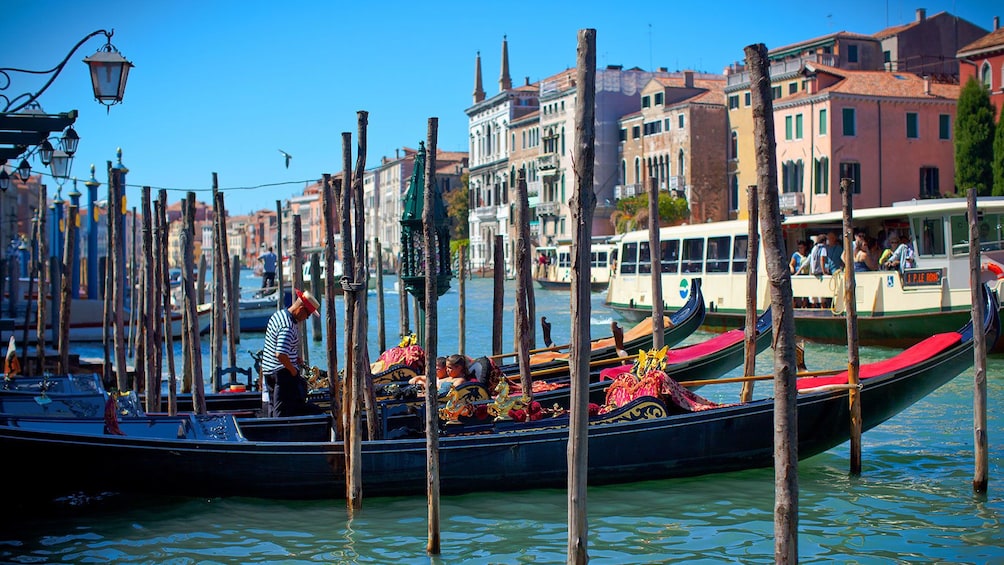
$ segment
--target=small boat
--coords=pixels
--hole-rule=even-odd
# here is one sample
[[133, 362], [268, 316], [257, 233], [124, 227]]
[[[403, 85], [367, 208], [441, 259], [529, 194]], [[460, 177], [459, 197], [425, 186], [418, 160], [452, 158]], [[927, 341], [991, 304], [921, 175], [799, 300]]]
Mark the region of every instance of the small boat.
[[[191, 416], [163, 424], [128, 423], [109, 433], [108, 422], [81, 423], [74, 420], [0, 415], [0, 450], [5, 456], [4, 477], [12, 484], [32, 487], [9, 490], [8, 497], [35, 501], [80, 491], [111, 491], [206, 497], [237, 496], [289, 499], [343, 498], [345, 494], [344, 444], [338, 441], [318, 442], [249, 441], [242, 433], [234, 415]], [[774, 458], [774, 398], [696, 411], [671, 411], [660, 398], [642, 397], [609, 413], [590, 418], [588, 479], [591, 485], [679, 477], [772, 466]], [[568, 417], [529, 422], [527, 428], [504, 420], [480, 434], [440, 437], [438, 467], [441, 493], [539, 488], [563, 488], [567, 482]], [[860, 394], [863, 431], [888, 420], [960, 374], [973, 363], [973, 332], [983, 331], [989, 343], [1001, 333], [997, 297], [985, 289], [986, 316], [980, 325], [934, 335], [886, 360], [860, 366]], [[797, 402], [798, 455], [803, 458], [826, 451], [848, 440], [849, 406], [844, 375], [800, 380]], [[360, 462], [363, 473], [363, 490], [367, 496], [423, 495], [427, 490], [427, 444], [425, 438], [363, 441]], [[477, 463], [476, 479], [472, 479], [472, 461]], [[72, 472], [67, 472], [66, 461], [73, 461]]]
[[[104, 325], [104, 304], [102, 299], [74, 299], [71, 305], [68, 337], [70, 342], [102, 342], [105, 336]], [[181, 338], [183, 324], [183, 314], [181, 310], [173, 310], [171, 314], [172, 334], [176, 340]], [[27, 334], [28, 343], [35, 343], [37, 339], [36, 326], [36, 311], [33, 307], [29, 320]], [[208, 329], [211, 321], [211, 311], [207, 308], [200, 308], [197, 313], [200, 330]], [[13, 334], [20, 340], [25, 330], [23, 309], [15, 319]], [[54, 343], [54, 334], [51, 322], [46, 324], [46, 340]], [[127, 309], [123, 316], [123, 324], [128, 334], [132, 319]]]
[[[536, 247], [537, 261], [534, 267], [534, 281], [542, 288], [546, 290], [569, 290], [571, 286], [571, 262], [572, 246], [568, 245]], [[600, 292], [606, 290], [610, 281], [611, 267], [614, 261], [616, 245], [608, 243], [593, 243], [591, 247], [590, 270], [590, 288], [592, 292]], [[544, 257], [544, 261], [539, 260]]]

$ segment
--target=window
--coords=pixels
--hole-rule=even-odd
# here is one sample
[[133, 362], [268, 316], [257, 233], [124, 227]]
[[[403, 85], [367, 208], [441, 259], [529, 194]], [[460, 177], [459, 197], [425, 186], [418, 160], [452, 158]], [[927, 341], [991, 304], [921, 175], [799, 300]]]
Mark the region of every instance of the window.
[[639, 157], [636, 157], [634, 163], [634, 169], [635, 183], [641, 183], [641, 161]]
[[619, 134], [619, 141], [624, 142], [622, 141], [626, 141], [627, 137], [627, 132], [626, 128], [621, 128]]
[[730, 110], [735, 109], [739, 107], [739, 95], [730, 95], [728, 98], [728, 106]]
[[941, 217], [935, 218], [913, 218], [913, 233], [920, 234], [917, 240], [917, 255], [945, 255], [946, 252], [943, 225], [943, 221]]
[[887, 65], [887, 70], [891, 70], [888, 65], [891, 61], [891, 53], [889, 50], [885, 50], [884, 52], [883, 50], [883, 60]]
[[842, 112], [843, 130], [843, 135], [848, 136], [856, 136], [856, 113], [854, 108], [843, 108]]
[[944, 140], [948, 140], [951, 138], [950, 129], [950, 115], [946, 114], [939, 114], [939, 139]]
[[981, 67], [980, 76], [981, 81], [988, 90], [992, 90], [992, 70], [989, 62], [985, 61]]
[[747, 91], [744, 95], [744, 106], [747, 107], [751, 106], [751, 93]]
[[638, 270], [638, 274], [651, 274], [651, 260], [650, 247], [648, 241], [643, 241], [639, 243]]
[[814, 194], [828, 194], [829, 190], [829, 162], [828, 157], [820, 157], [814, 161]]
[[637, 126], [632, 126], [632, 139], [639, 139], [641, 136], [641, 127], [636, 125]]
[[803, 139], [803, 118], [802, 114], [797, 114], [795, 117], [795, 139]]
[[819, 123], [818, 127], [819, 135], [827, 135], [827, 111], [825, 108], [819, 110]]
[[939, 183], [939, 169], [936, 167], [920, 167], [920, 188], [919, 192], [920, 198], [936, 198], [940, 196]]
[[776, 86], [772, 87], [772, 99], [777, 99], [781, 97], [782, 95], [782, 90], [781, 86]]
[[847, 58], [848, 62], [853, 63], [858, 63], [858, 45], [848, 45], [848, 49]]
[[796, 161], [786, 161], [782, 163], [782, 193], [802, 192], [803, 186], [804, 166], [803, 161], [800, 159]]
[[625, 274], [633, 274], [637, 273], [637, 261], [638, 243], [624, 243], [620, 267], [620, 273]]
[[791, 95], [796, 94], [798, 91], [798, 83], [796, 82], [791, 82], [788, 86], [788, 94]]
[[671, 126], [671, 119], [669, 118], [665, 118], [664, 123], [664, 127], [665, 131], [669, 131]]
[[685, 118], [684, 114], [679, 114], [678, 117], [678, 127], [682, 129], [685, 125]]
[[745, 272], [747, 267], [747, 263], [749, 240], [748, 235], [737, 235], [733, 244], [733, 249], [732, 272], [737, 273]]
[[918, 128], [918, 114], [914, 112], [906, 112], [906, 137], [909, 139], [916, 139], [919, 137]]
[[703, 259], [704, 241], [702, 237], [695, 239], [687, 239], [683, 241], [682, 261], [681, 265], [683, 273], [697, 273], [702, 271], [703, 265]]
[[734, 174], [730, 176], [730, 194], [729, 211], [737, 211], [739, 208], [739, 197], [740, 199], [739, 190], [738, 175]]
[[729, 271], [730, 252], [730, 236], [722, 236], [720, 237], [708, 237], [707, 252], [706, 273], [720, 273]]
[[651, 105], [651, 101], [649, 96], [643, 96], [642, 99], [642, 108], [649, 108]]
[[793, 117], [789, 115], [785, 117], [785, 140], [792, 140], [793, 124]]
[[840, 178], [842, 179], [847, 178], [853, 180], [853, 193], [858, 195], [861, 191], [860, 182], [860, 163], [854, 162], [841, 162], [839, 168]]
[[679, 240], [664, 240], [660, 242], [661, 254], [661, 268], [663, 273], [677, 273], [679, 266]]
[[664, 93], [658, 92], [660, 93], [655, 93], [654, 97], [654, 101], [655, 105], [662, 105], [664, 101]]
[[738, 159], [738, 138], [737, 133], [734, 129], [731, 133], [730, 148], [730, 157], [734, 160]]

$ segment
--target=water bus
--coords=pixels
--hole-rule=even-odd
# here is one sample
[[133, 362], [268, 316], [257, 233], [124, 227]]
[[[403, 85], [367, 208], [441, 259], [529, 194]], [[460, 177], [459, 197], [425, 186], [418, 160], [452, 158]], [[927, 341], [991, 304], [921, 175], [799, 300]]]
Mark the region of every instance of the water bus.
[[[536, 248], [534, 271], [534, 279], [541, 288], [556, 290], [569, 290], [571, 285], [571, 245], [566, 244], [555, 246], [541, 246]], [[614, 253], [617, 247], [615, 244], [604, 241], [591, 244], [590, 279], [590, 287], [592, 292], [600, 292], [607, 289], [610, 280], [611, 266], [614, 262]], [[542, 256], [546, 261], [541, 261]]]
[[[965, 199], [939, 199], [896, 203], [888, 207], [854, 210], [854, 227], [881, 241], [897, 236], [912, 247], [917, 262], [913, 269], [855, 272], [859, 340], [862, 344], [906, 347], [932, 334], [960, 326], [971, 313], [969, 250], [969, 230]], [[745, 316], [748, 222], [744, 220], [661, 228], [660, 249], [663, 299], [669, 312], [683, 304], [690, 293], [690, 280], [699, 275], [707, 307], [704, 329], [723, 331], [735, 327]], [[819, 342], [846, 343], [844, 271], [826, 275], [797, 274], [791, 277], [795, 308], [796, 331], [800, 336]], [[651, 312], [651, 274], [652, 264], [648, 230], [626, 233], [619, 242], [619, 263], [613, 272], [606, 300], [610, 307], [633, 321]], [[988, 198], [978, 201], [983, 283], [988, 281], [999, 295], [1004, 277], [1004, 199]], [[782, 224], [786, 265], [798, 242], [829, 232], [842, 233], [842, 212], [785, 217]], [[769, 286], [760, 282], [755, 303], [759, 312], [770, 305]], [[758, 262], [759, 281], [767, 280], [761, 245], [761, 258]]]

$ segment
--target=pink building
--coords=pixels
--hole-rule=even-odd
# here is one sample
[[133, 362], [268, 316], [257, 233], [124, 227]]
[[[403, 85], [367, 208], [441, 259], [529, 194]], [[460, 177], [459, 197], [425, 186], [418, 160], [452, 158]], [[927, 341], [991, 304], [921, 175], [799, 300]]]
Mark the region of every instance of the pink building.
[[775, 135], [777, 140], [778, 178], [782, 210], [789, 214], [822, 213], [841, 209], [840, 178], [854, 179], [854, 206], [859, 208], [887, 206], [897, 201], [935, 197], [954, 192], [954, 124], [959, 85], [934, 83], [913, 73], [845, 70], [809, 61], [803, 68], [804, 89], [792, 96], [774, 102]]
[[999, 18], [995, 18], [992, 32], [962, 48], [957, 55], [960, 62], [960, 84], [965, 84], [970, 78], [975, 77], [989, 90], [991, 103], [996, 109], [996, 116], [998, 120], [1004, 105], [1004, 28], [999, 28]]

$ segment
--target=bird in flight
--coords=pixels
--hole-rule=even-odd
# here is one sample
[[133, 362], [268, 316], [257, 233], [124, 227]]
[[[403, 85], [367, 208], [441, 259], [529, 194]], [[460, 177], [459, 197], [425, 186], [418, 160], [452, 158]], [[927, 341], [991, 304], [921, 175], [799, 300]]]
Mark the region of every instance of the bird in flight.
[[284, 156], [285, 160], [285, 166], [288, 170], [290, 160], [292, 156], [281, 149], [277, 150]]

